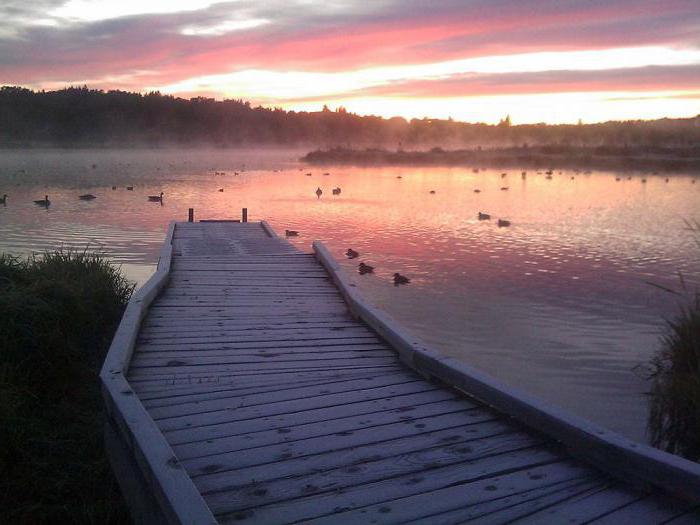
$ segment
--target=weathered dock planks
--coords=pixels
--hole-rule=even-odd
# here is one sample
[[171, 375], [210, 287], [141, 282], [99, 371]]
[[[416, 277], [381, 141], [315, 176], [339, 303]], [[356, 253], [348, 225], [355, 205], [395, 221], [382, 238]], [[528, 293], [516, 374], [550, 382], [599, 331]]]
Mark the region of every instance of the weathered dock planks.
[[157, 509], [143, 510], [144, 501], [131, 501], [136, 516], [169, 523], [512, 523], [690, 523], [698, 520], [700, 469], [687, 462], [627, 441], [521, 395], [470, 368], [430, 351], [385, 315], [364, 302], [323, 246], [315, 244], [315, 255], [301, 253], [262, 223], [210, 223], [171, 224], [156, 275], [132, 298], [102, 371], [111, 440], [133, 457], [133, 471], [121, 479], [137, 476]]

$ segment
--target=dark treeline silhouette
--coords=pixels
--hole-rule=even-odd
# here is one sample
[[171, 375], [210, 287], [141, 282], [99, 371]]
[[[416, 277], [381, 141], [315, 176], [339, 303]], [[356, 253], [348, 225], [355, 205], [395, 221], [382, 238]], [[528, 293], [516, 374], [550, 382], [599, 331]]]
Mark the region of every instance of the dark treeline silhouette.
[[20, 87], [3, 86], [0, 90], [0, 147], [40, 146], [82, 147], [199, 145], [220, 146], [273, 145], [333, 147], [337, 146], [354, 147], [379, 146], [398, 148], [426, 147], [495, 146], [561, 145], [568, 146], [645, 146], [686, 147], [700, 144], [700, 118], [670, 119], [567, 125], [512, 125], [508, 116], [496, 125], [436, 119], [415, 119], [408, 121], [400, 117], [387, 119], [375, 116], [361, 116], [348, 112], [342, 107], [334, 111], [304, 112], [287, 111], [277, 108], [254, 107], [242, 100], [217, 101], [210, 98], [185, 99], [153, 92], [146, 94], [72, 87], [55, 91], [34, 91]]

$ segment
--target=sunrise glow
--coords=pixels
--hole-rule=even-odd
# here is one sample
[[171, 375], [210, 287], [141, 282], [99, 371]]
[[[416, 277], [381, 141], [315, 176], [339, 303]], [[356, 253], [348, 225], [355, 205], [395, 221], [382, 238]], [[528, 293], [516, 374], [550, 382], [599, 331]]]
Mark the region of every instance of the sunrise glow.
[[694, 1], [593, 3], [567, 2], [537, 9], [512, 1], [508, 9], [477, 0], [457, 6], [426, 6], [417, 2], [354, 3], [288, 2], [278, 6], [204, 0], [142, 2], [95, 0], [70, 0], [47, 11], [21, 4], [0, 9], [1, 83], [23, 85], [37, 89], [52, 89], [74, 85], [145, 92], [156, 91], [183, 97], [199, 96], [242, 99], [270, 107], [311, 111], [342, 106], [353, 112], [386, 116], [450, 118], [494, 123], [508, 113], [515, 123], [596, 121], [691, 116], [700, 113], [700, 51], [695, 37], [700, 29], [700, 10]]

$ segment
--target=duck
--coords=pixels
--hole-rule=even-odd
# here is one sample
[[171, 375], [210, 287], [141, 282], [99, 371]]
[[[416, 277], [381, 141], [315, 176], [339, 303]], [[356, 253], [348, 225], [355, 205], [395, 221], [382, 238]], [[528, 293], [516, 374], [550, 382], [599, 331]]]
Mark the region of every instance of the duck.
[[430, 190], [429, 194], [430, 192], [430, 194], [434, 194], [437, 192], [434, 190]]
[[375, 268], [363, 262], [361, 262], [358, 267], [358, 272], [362, 275], [369, 273], [373, 273], [374, 269]]
[[642, 183], [646, 183], [647, 181], [647, 179], [646, 178], [642, 178], [641, 181]]
[[499, 219], [497, 224], [499, 228], [500, 227], [507, 227], [511, 225], [511, 221], [503, 219]]
[[508, 187], [501, 187], [500, 189], [503, 191], [506, 191], [510, 188]]
[[50, 201], [47, 194], [43, 200], [35, 200], [33, 201], [36, 205], [48, 207], [50, 205]]
[[576, 177], [572, 176], [571, 175], [570, 180], [575, 180], [575, 178]]
[[222, 188], [218, 189], [218, 192], [224, 192], [224, 190], [225, 189]]
[[393, 274], [393, 281], [396, 286], [403, 284], [408, 284], [410, 281], [410, 279], [404, 276], [397, 272]]
[[551, 174], [547, 174], [545, 178], [548, 180], [551, 180], [552, 179], [552, 175]]
[[148, 196], [148, 201], [155, 202], [161, 202], [162, 204], [164, 192], [159, 192], [161, 193], [157, 196], [153, 196], [155, 195]]
[[128, 186], [125, 188], [129, 191], [133, 191], [134, 187], [132, 186]]
[[292, 230], [285, 230], [285, 236], [288, 237], [293, 237], [298, 236], [298, 231]]
[[1, 199], [0, 198], [0, 203], [4, 205], [6, 205], [8, 195], [6, 194], [5, 193]]
[[505, 178], [507, 175], [507, 173], [501, 173], [501, 178]]
[[114, 185], [110, 188], [113, 190], [116, 190], [117, 188], [118, 187]]
[[82, 194], [84, 195], [80, 195], [79, 198], [81, 200], [92, 200], [96, 198], [97, 197], [91, 194]]
[[548, 170], [544, 173], [547, 175], [551, 175], [553, 174], [553, 170], [549, 169], [551, 170]]
[[521, 171], [521, 177], [522, 179], [526, 179], [527, 175], [527, 172], [523, 171], [522, 173]]
[[315, 193], [319, 199], [323, 193], [323, 192], [320, 187], [317, 187], [317, 191], [316, 189]]
[[346, 255], [349, 259], [353, 259], [359, 256], [359, 253], [356, 251], [350, 248], [348, 248], [347, 252], [346, 250]]
[[615, 180], [618, 182], [621, 180], [620, 177], [616, 177]]
[[668, 183], [669, 182], [669, 178], [667, 178], [669, 177], [665, 178], [665, 182]]
[[479, 173], [479, 168], [473, 168], [472, 171], [474, 173]]
[[323, 172], [323, 176], [330, 176], [330, 173], [329, 172], [325, 172], [324, 174]]
[[312, 176], [312, 174], [313, 173], [309, 172], [304, 175], [308, 176]]
[[482, 191], [479, 189], [474, 189], [473, 192], [475, 193], [479, 193]]
[[332, 190], [333, 195], [340, 195], [341, 193], [341, 189], [342, 188], [338, 187]]
[[403, 176], [399, 175], [395, 177], [398, 179], [402, 179], [402, 177]]
[[490, 215], [486, 213], [478, 212], [478, 220], [490, 220], [491, 218], [491, 216]]

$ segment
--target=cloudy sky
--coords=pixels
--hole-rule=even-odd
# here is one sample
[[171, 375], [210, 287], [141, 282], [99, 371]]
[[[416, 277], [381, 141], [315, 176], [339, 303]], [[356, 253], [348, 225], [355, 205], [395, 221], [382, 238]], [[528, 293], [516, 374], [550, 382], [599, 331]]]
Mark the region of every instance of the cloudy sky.
[[307, 110], [343, 106], [358, 113], [388, 116], [453, 118], [460, 120], [495, 122], [509, 113], [514, 122], [591, 122], [615, 119], [685, 117], [700, 114], [700, 0], [443, 0], [266, 0], [1, 0], [0, 5], [0, 84], [52, 89], [74, 85], [145, 92], [154, 90], [185, 97], [201, 95], [217, 98], [242, 98], [257, 104]]

